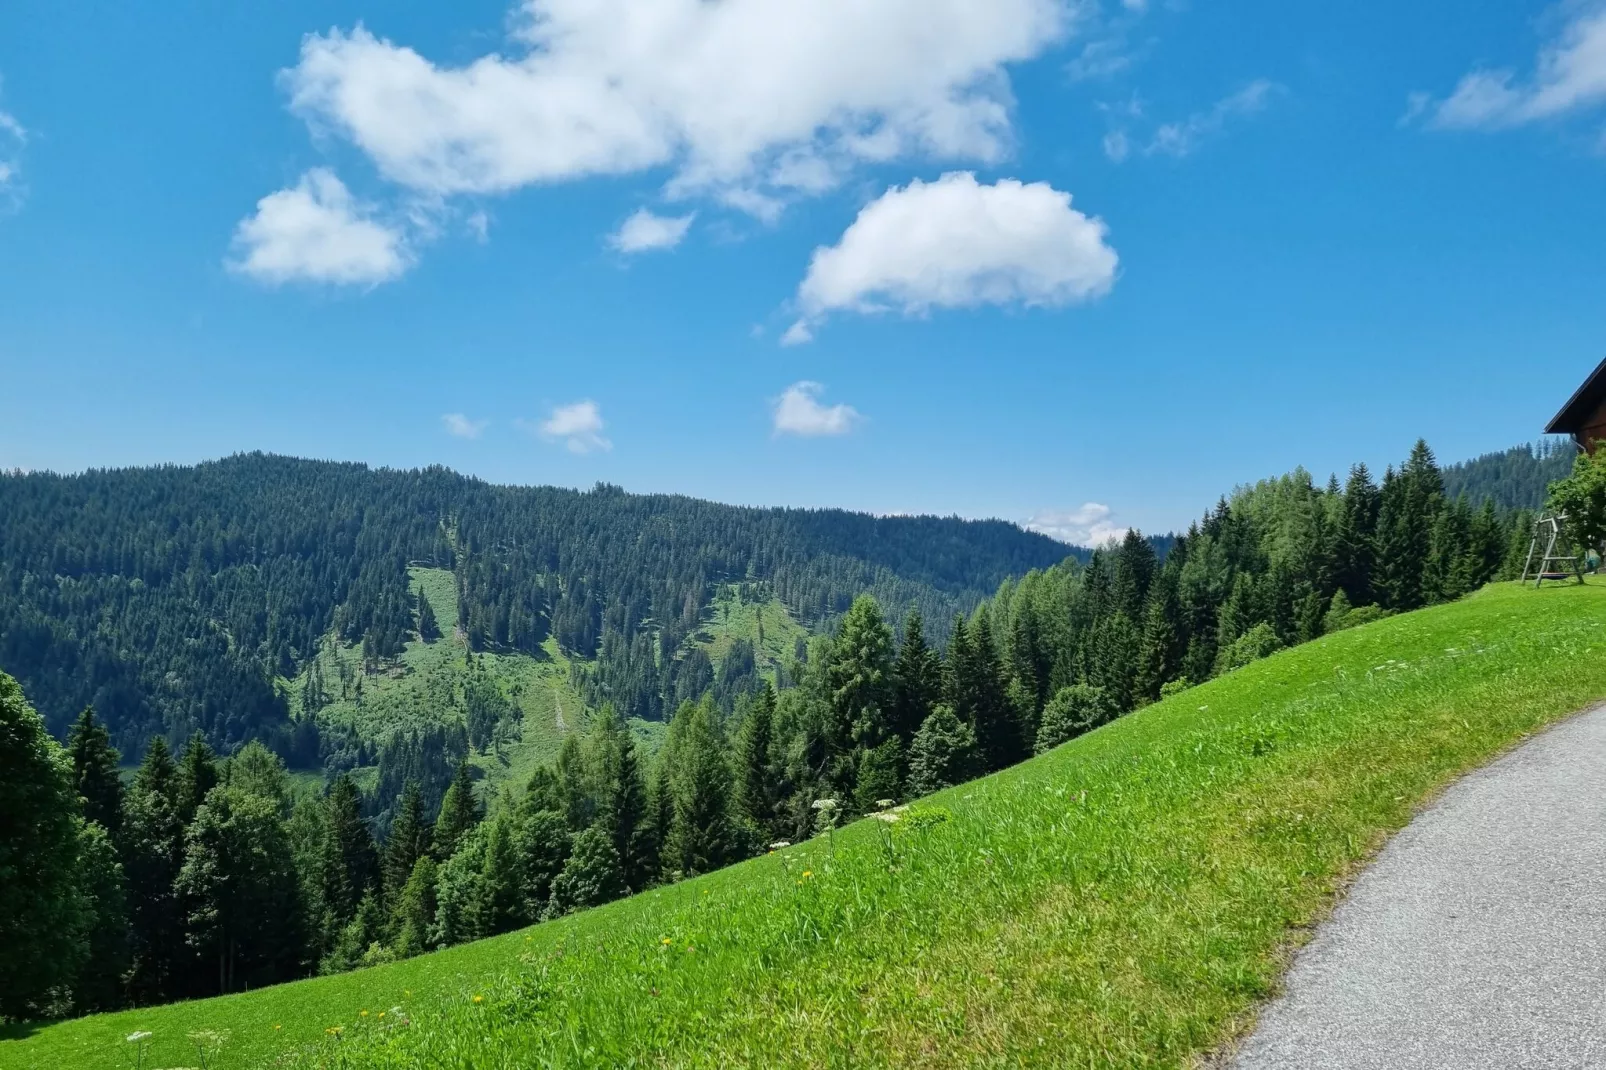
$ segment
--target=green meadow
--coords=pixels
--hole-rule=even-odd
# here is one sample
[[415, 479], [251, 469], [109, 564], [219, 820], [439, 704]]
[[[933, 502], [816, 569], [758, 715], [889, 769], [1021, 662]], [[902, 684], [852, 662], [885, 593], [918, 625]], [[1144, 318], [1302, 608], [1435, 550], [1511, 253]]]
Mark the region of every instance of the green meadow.
[[0, 1044], [0, 1067], [356, 1068], [1038, 1066], [1079, 1067], [1186, 1066], [1232, 1042], [1275, 986], [1289, 953], [1324, 915], [1349, 876], [1446, 783], [1555, 720], [1606, 697], [1606, 585], [1582, 587], [1493, 586], [1463, 600], [1323, 637], [1169, 698], [1013, 768], [716, 873], [506, 935], [389, 965], [220, 998], [13, 1029]]

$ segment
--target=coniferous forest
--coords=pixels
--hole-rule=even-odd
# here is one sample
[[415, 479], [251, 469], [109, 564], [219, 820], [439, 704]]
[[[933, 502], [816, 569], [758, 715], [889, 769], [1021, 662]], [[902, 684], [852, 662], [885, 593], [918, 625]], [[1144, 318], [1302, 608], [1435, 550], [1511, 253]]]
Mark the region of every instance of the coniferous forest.
[[[1532, 515], [1488, 495], [1455, 495], [1424, 442], [1378, 479], [1362, 465], [1322, 486], [1301, 471], [1234, 491], [1182, 534], [1152, 541], [1135, 532], [1086, 556], [1008, 525], [721, 507], [688, 499], [493, 487], [440, 470], [400, 473], [252, 455], [194, 468], [0, 477], [0, 780], [0, 917], [0, 1017], [31, 1018], [208, 995], [375, 963], [485, 936], [711, 870], [877, 810], [1011, 765], [1146, 704], [1286, 647], [1389, 614], [1453, 599], [1522, 568]], [[291, 710], [278, 685], [331, 632], [383, 660], [409, 639], [455, 626], [473, 649], [533, 648], [549, 636], [583, 656], [624, 649], [590, 669], [596, 712], [519, 791], [478, 786], [465, 755], [480, 744], [467, 724], [400, 741], [371, 798], [344, 772], [316, 792], [294, 792], [287, 766], [320, 761], [317, 720]], [[780, 672], [738, 689], [723, 662], [686, 684], [671, 673], [713, 582], [767, 582], [817, 632]], [[608, 673], [643, 672], [663, 673], [648, 688], [668, 728], [656, 752], [637, 742], [610, 690]], [[452, 569], [461, 619], [436, 622], [405, 584], [409, 563]], [[724, 654], [750, 675], [752, 649]], [[368, 815], [387, 811], [383, 837]]]

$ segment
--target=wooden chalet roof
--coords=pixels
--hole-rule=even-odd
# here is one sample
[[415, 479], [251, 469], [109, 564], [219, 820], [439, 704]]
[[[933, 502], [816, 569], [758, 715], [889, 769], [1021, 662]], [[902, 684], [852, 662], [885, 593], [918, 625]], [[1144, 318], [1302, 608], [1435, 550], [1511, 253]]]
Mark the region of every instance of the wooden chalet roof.
[[1599, 410], [1606, 399], [1606, 360], [1603, 360], [1544, 429], [1547, 434], [1573, 434], [1582, 429], [1586, 421]]

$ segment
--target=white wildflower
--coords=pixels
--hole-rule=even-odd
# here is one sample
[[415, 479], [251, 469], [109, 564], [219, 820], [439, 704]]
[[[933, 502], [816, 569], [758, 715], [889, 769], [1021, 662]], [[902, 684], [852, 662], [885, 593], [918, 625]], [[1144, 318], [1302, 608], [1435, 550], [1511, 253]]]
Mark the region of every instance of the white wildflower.
[[126, 1041], [132, 1043], [138, 1043], [152, 1036], [151, 1031], [137, 1031], [128, 1035]]

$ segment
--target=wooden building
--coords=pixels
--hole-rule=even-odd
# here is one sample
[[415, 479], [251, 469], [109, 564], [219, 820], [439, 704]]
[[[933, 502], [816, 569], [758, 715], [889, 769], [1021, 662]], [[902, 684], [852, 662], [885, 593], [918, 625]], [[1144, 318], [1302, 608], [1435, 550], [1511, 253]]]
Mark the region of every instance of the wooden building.
[[1581, 449], [1590, 450], [1596, 441], [1606, 441], [1606, 361], [1604, 359], [1545, 429], [1548, 434], [1569, 434]]

